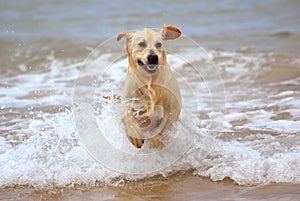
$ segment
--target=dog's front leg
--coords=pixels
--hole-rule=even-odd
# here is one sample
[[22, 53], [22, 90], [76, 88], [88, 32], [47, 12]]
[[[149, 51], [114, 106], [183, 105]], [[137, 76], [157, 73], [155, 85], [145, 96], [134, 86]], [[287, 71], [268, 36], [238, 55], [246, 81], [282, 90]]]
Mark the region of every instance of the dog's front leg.
[[126, 133], [129, 139], [134, 146], [138, 148], [141, 148], [144, 142], [144, 138], [143, 140], [142, 135], [141, 129], [137, 121], [134, 117], [131, 111], [127, 111], [123, 118], [122, 117], [123, 125], [124, 123]]
[[149, 140], [149, 144], [151, 148], [160, 148], [164, 146], [164, 140], [163, 131], [166, 125], [167, 121], [168, 120], [164, 110], [163, 106], [159, 105], [157, 105], [154, 110], [153, 117], [151, 118], [155, 119], [154, 124], [153, 133], [150, 139]]
[[153, 130], [155, 130], [155, 132], [159, 132], [164, 128], [167, 118], [165, 115], [163, 106], [159, 105], [155, 105], [153, 110], [151, 114], [150, 113], [150, 118], [153, 123]]

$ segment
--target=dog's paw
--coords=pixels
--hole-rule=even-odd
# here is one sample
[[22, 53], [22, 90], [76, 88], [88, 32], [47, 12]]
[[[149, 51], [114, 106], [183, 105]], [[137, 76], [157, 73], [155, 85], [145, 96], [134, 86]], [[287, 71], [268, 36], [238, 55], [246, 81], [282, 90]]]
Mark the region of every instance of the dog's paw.
[[128, 136], [131, 143], [137, 148], [141, 148], [142, 147], [144, 143], [144, 139], [140, 139], [132, 137], [130, 137]]

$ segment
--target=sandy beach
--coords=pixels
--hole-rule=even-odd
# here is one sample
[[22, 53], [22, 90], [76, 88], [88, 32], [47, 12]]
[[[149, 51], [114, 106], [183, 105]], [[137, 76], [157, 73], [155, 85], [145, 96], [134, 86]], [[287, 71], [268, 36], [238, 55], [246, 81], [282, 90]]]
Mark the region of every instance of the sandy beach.
[[130, 182], [126, 182], [121, 186], [117, 187], [101, 186], [88, 189], [82, 186], [78, 186], [74, 188], [54, 189], [45, 191], [27, 187], [18, 187], [1, 189], [1, 193], [0, 200], [63, 200], [61, 201], [70, 200], [78, 201], [83, 200], [96, 200], [119, 201], [144, 201], [149, 200], [176, 201], [187, 200], [191, 201], [228, 200], [241, 200], [245, 201], [258, 200], [262, 201], [273, 200], [282, 200], [287, 201], [298, 200], [300, 194], [299, 190], [300, 186], [299, 184], [274, 184], [254, 186], [241, 186], [234, 184], [232, 180], [226, 179], [220, 182], [213, 182], [206, 178], [201, 178], [188, 173], [184, 174], [180, 174], [167, 177], [168, 178], [159, 177], [148, 179], [144, 181]]

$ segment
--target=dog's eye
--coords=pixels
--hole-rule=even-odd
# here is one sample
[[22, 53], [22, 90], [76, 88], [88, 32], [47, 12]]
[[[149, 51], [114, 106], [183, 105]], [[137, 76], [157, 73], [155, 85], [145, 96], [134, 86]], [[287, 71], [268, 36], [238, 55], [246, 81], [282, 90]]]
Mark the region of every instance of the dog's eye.
[[146, 42], [144, 41], [140, 42], [137, 44], [141, 47], [146, 47]]
[[162, 44], [163, 43], [157, 42], [155, 46], [157, 47], [155, 48], [161, 48]]

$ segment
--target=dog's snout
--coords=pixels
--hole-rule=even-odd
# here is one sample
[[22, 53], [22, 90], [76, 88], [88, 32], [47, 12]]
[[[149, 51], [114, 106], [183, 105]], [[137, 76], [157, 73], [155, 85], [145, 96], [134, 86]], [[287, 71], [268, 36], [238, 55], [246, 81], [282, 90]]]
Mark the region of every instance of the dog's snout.
[[155, 54], [150, 54], [147, 58], [147, 59], [150, 65], [151, 64], [158, 64], [158, 56]]

